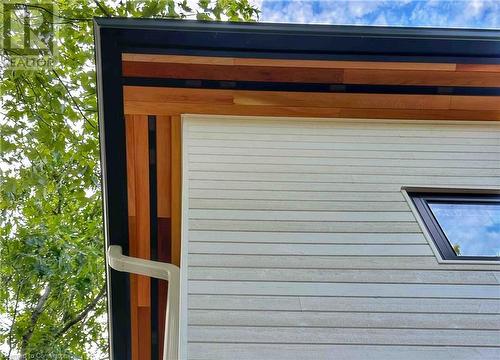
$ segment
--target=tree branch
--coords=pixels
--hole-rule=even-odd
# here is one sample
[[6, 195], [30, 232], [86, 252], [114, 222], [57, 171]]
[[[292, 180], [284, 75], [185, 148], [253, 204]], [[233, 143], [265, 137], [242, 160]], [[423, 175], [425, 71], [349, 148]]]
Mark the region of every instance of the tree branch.
[[91, 311], [95, 308], [100, 300], [105, 296], [106, 292], [106, 284], [103, 284], [97, 296], [85, 307], [81, 310], [79, 314], [70, 320], [58, 331], [54, 337], [54, 339], [57, 339], [66, 333], [70, 328], [83, 320], [88, 314]]
[[97, 0], [93, 0], [93, 1], [98, 7], [107, 17], [111, 17], [111, 15], [107, 9]]
[[8, 339], [8, 343], [9, 349], [7, 357], [7, 359], [10, 359], [12, 351], [13, 332], [18, 312], [19, 298], [20, 293], [23, 283], [24, 285], [24, 280], [18, 286], [16, 294], [14, 310], [14, 314], [13, 314], [11, 326], [9, 330]]
[[53, 12], [42, 6], [33, 4], [28, 4], [14, 3], [13, 5], [17, 7], [31, 8], [35, 8], [43, 11], [46, 12], [52, 16], [63, 19], [73, 21], [86, 21], [84, 22], [92, 21], [92, 18], [85, 18], [67, 17], [57, 14]]
[[51, 288], [50, 284], [47, 284], [44, 291], [39, 299], [37, 304], [32, 313], [29, 326], [27, 332], [23, 335], [22, 340], [20, 352], [21, 354], [21, 360], [25, 360], [26, 356], [26, 351], [28, 343], [32, 336], [37, 322], [39, 317], [43, 311], [45, 303], [46, 303], [50, 294]]
[[73, 103], [76, 107], [78, 111], [87, 123], [94, 129], [96, 129], [96, 127], [85, 115], [83, 111], [76, 100], [71, 93], [69, 89], [57, 72], [53, 69], [52, 71], [56, 76], [60, 83], [62, 84]]

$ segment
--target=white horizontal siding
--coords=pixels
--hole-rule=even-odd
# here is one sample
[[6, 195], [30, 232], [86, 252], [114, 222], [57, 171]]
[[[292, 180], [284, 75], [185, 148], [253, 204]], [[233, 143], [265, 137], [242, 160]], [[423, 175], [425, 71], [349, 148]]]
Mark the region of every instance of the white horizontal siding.
[[[287, 134], [274, 131], [267, 133], [232, 132], [230, 136], [232, 140], [263, 141], [277, 142], [275, 141], [286, 142], [303, 143], [307, 142], [320, 143], [331, 143], [333, 138], [335, 143], [359, 143], [357, 144], [367, 143], [372, 144], [374, 136], [362, 135], [353, 135], [349, 136], [336, 134], [340, 129], [335, 130], [337, 131], [328, 135], [318, 134]], [[419, 144], [423, 143], [430, 144], [444, 144], [461, 145], [465, 144], [472, 145], [482, 144], [487, 145], [500, 145], [500, 140], [494, 137], [490, 138], [456, 137], [426, 137], [424, 136], [416, 137], [396, 135], [394, 136], [377, 136], [377, 143], [384, 144]], [[202, 140], [228, 140], [228, 133], [216, 132], [218, 133], [197, 131], [193, 128], [190, 138]]]
[[[333, 187], [329, 186], [329, 191], [316, 191], [310, 188], [303, 191], [287, 191], [280, 188], [269, 190], [259, 190], [231, 189], [228, 183], [224, 183], [225, 187], [218, 189], [219, 182], [196, 182], [196, 185], [200, 188], [194, 188], [192, 182], [189, 189], [190, 197], [190, 201], [195, 201], [195, 199], [218, 200], [222, 199], [241, 200], [261, 200], [268, 201], [285, 200], [289, 202], [294, 201], [302, 202], [307, 201], [311, 202], [315, 201], [326, 201], [332, 204], [339, 201], [360, 202], [369, 202], [373, 201], [380, 202], [387, 202], [404, 201], [404, 199], [399, 191], [393, 189], [397, 186], [392, 186], [384, 191], [372, 187], [365, 191], [358, 190], [353, 192], [352, 188], [356, 186], [352, 184], [348, 185], [336, 184], [335, 187], [336, 191], [331, 191]], [[248, 184], [234, 184], [242, 187]], [[342, 191], [348, 188], [352, 191]]]
[[242, 164], [234, 163], [209, 163], [205, 162], [201, 163], [195, 162], [190, 162], [190, 169], [194, 171], [240, 172], [265, 173], [283, 173], [312, 174], [321, 174], [325, 173], [336, 174], [344, 174], [348, 175], [355, 174], [382, 175], [399, 175], [403, 174], [407, 175], [420, 176], [426, 175], [439, 176], [482, 177], [489, 176], [500, 176], [500, 169], [469, 168], [451, 167], [407, 167], [407, 168], [392, 166], [342, 166], [320, 165], [270, 164], [246, 163]]
[[196, 325], [229, 326], [247, 326], [270, 327], [305, 327], [364, 328], [387, 328], [402, 329], [406, 328], [417, 329], [465, 329], [498, 330], [500, 326], [500, 315], [482, 314], [455, 314], [451, 317], [447, 314], [380, 313], [319, 312], [255, 311], [212, 310], [208, 311], [191, 309], [188, 318], [189, 324]]
[[226, 199], [219, 199], [215, 198], [207, 199], [201, 199], [193, 198], [189, 203], [190, 209], [221, 209], [244, 210], [272, 210], [276, 211], [280, 210], [291, 211], [289, 210], [300, 211], [354, 211], [358, 212], [363, 211], [401, 211], [408, 212], [409, 207], [406, 202], [391, 202], [351, 201], [347, 202], [337, 201], [326, 201], [290, 200], [286, 201], [272, 200]]
[[[316, 182], [294, 181], [264, 181], [240, 180], [236, 181], [230, 180], [192, 180], [192, 184], [191, 189], [224, 190], [223, 189], [244, 191], [243, 194], [249, 190], [253, 191], [257, 190], [274, 191], [279, 192], [283, 191], [300, 192], [331, 192], [333, 188], [341, 194], [343, 192], [359, 192], [368, 193], [391, 192], [399, 192], [398, 196], [401, 198], [401, 184], [396, 182], [390, 183], [369, 183], [368, 178], [364, 178], [365, 183], [357, 182], [352, 179], [348, 182]], [[453, 184], [448, 183], [446, 178], [440, 179], [426, 177], [427, 181], [413, 177], [407, 177], [412, 179], [404, 183], [411, 184], [425, 184], [429, 187], [435, 186], [448, 187], [477, 187], [491, 188], [498, 186], [498, 180], [493, 181], [494, 185], [483, 184], [480, 180], [474, 178], [468, 183], [466, 179], [462, 179], [458, 177], [452, 178], [455, 181], [450, 180]], [[379, 199], [384, 195], [378, 194]], [[283, 174], [283, 178], [289, 178]], [[297, 199], [293, 196], [292, 199]]]
[[308, 359], [321, 360], [341, 359], [356, 360], [378, 359], [391, 360], [421, 360], [425, 359], [440, 360], [497, 360], [500, 356], [500, 350], [496, 347], [432, 346], [386, 346], [374, 345], [316, 344], [312, 345], [298, 344], [277, 344], [259, 343], [253, 344], [235, 343], [199, 342], [191, 342], [188, 347], [189, 358], [195, 360], [207, 359], [230, 360], [236, 359], [241, 360], [304, 360]]
[[500, 315], [500, 299], [428, 298], [419, 298], [417, 302], [412, 298], [394, 298], [386, 297], [382, 298], [362, 297], [316, 297], [280, 296], [214, 295], [202, 295], [191, 294], [188, 300], [190, 309], [240, 310], [294, 311], [333, 312], [365, 312], [378, 313], [382, 312], [397, 313], [430, 313], [453, 314], [458, 313], [481, 314], [495, 314]]
[[283, 231], [288, 232], [292, 231], [299, 232], [355, 232], [378, 233], [412, 233], [419, 232], [420, 228], [417, 223], [411, 222], [398, 222], [394, 221], [390, 222], [356, 222], [326, 221], [322, 222], [304, 221], [273, 221], [251, 220], [232, 220], [190, 219], [190, 228], [194, 230], [212, 230], [221, 231], [225, 230], [240, 231], [248, 231], [279, 232]]
[[469, 265], [455, 264], [439, 264], [433, 255], [425, 256], [354, 256], [323, 256], [281, 255], [259, 255], [217, 254], [199, 254], [193, 253], [189, 255], [189, 264], [192, 266], [220, 266], [231, 267], [270, 268], [326, 269], [371, 269], [375, 270], [390, 269], [443, 270], [444, 269], [463, 270], [463, 269], [491, 271], [491, 265], [487, 265], [473, 264]]
[[406, 175], [370, 175], [372, 176], [329, 173], [277, 173], [252, 171], [244, 172], [191, 171], [189, 177], [194, 180], [236, 181], [257, 183], [262, 182], [295, 183], [304, 183], [310, 186], [323, 183], [327, 183], [330, 189], [337, 183], [383, 184], [397, 184], [424, 183], [428, 186], [444, 185], [451, 186], [461, 185], [474, 186], [479, 185], [495, 187], [499, 185], [500, 177], [491, 176], [487, 177], [445, 176], [414, 175], [410, 176]]
[[[252, 148], [252, 155], [248, 155], [250, 160], [254, 156], [270, 156], [312, 158], [329, 158], [333, 156], [341, 158], [361, 158], [378, 159], [382, 157], [389, 159], [412, 159], [445, 160], [449, 159], [458, 160], [495, 160], [499, 157], [495, 151], [487, 152], [460, 151], [450, 152], [438, 152], [392, 151], [388, 150], [384, 151], [379, 150], [361, 150], [353, 147], [353, 149], [349, 150], [301, 149], [282, 149], [256, 148]], [[225, 147], [211, 147], [209, 148], [201, 146], [191, 146], [187, 154], [225, 155], [230, 151]], [[248, 148], [229, 148], [232, 155], [245, 155], [249, 153]]]
[[[285, 164], [300, 165], [318, 165], [341, 166], [350, 166], [351, 168], [363, 166], [373, 166], [378, 158], [374, 157], [362, 158], [321, 157], [292, 156], [261, 156], [249, 154], [245, 156], [241, 155], [218, 155], [192, 154], [188, 155], [190, 163], [204, 163], [209, 162], [212, 164], [224, 163], [229, 164], [250, 163], [255, 164], [268, 164], [281, 165]], [[474, 168], [483, 169], [487, 167], [497, 168], [498, 164], [496, 160], [484, 160], [480, 159], [476, 160], [433, 159], [405, 159], [404, 164], [404, 168], [432, 168], [436, 167], [441, 168], [464, 168], [469, 169]], [[382, 163], [385, 168], [393, 167], [400, 168], [402, 165], [401, 159], [385, 158]]]
[[413, 256], [432, 255], [432, 252], [427, 244], [416, 245], [410, 244], [400, 245], [370, 244], [366, 245], [322, 244], [274, 244], [260, 243], [256, 244], [250, 243], [224, 243], [190, 242], [189, 249], [189, 253], [222, 254], [238, 254], [261, 255], [295, 255], [318, 256], [324, 255], [341, 256], [385, 256], [398, 255], [403, 256], [409, 253]]
[[213, 117], [190, 117], [184, 122], [185, 188], [187, 192], [187, 242], [183, 245], [187, 254], [188, 327], [186, 337], [189, 359], [402, 359], [498, 359], [500, 355], [500, 266], [478, 264], [439, 264], [401, 192], [401, 186], [434, 186], [500, 188], [500, 126], [492, 123], [383, 121], [347, 121]]
[[[241, 339], [245, 339], [247, 343], [312, 344], [338, 343], [343, 344], [366, 344], [367, 339], [379, 344], [396, 345], [403, 343], [410, 345], [469, 346], [497, 346], [499, 342], [491, 335], [491, 331], [462, 330], [394, 329], [362, 329], [328, 328], [316, 328], [244, 327], [208, 326], [192, 326], [190, 330], [189, 341], [232, 342], [242, 342]], [[500, 336], [500, 332], [495, 332], [496, 336]]]
[[410, 283], [400, 284], [356, 283], [339, 283], [327, 282], [323, 283], [275, 281], [271, 282], [253, 281], [211, 281], [189, 280], [188, 291], [193, 294], [217, 294], [240, 295], [271, 295], [278, 296], [282, 295], [311, 296], [337, 296], [388, 297], [408, 297], [417, 298], [422, 297], [441, 298], [475, 298], [496, 299], [500, 297], [500, 290], [498, 285], [454, 285], [432, 284], [414, 284]]
[[251, 140], [234, 140], [229, 136], [224, 139], [210, 140], [190, 138], [190, 143], [194, 146], [208, 148], [235, 148], [242, 149], [247, 148], [251, 149], [255, 148], [268, 149], [315, 150], [340, 150], [373, 151], [383, 151], [398, 152], [402, 151], [421, 152], [465, 152], [469, 151], [477, 153], [490, 153], [495, 152], [498, 145], [485, 145], [476, 143], [455, 145], [451, 144], [435, 144], [421, 143], [417, 144], [399, 143], [390, 144], [377, 142], [361, 143], [354, 141], [347, 143], [331, 141], [320, 142], [304, 141], [280, 141], [279, 139], [267, 141]]
[[212, 242], [265, 243], [280, 243], [289, 244], [293, 243], [314, 244], [337, 244], [354, 244], [358, 243], [363, 244], [428, 244], [425, 238], [421, 233], [406, 234], [390, 233], [386, 234], [372, 233], [358, 233], [354, 232], [346, 233], [332, 233], [334, 232], [320, 233], [288, 232], [257, 232], [217, 231], [198, 231], [194, 230], [190, 232], [190, 242]]
[[413, 214], [409, 212], [367, 211], [346, 212], [340, 211], [289, 211], [269, 210], [265, 211], [255, 210], [248, 211], [231, 209], [232, 210], [219, 209], [213, 210], [201, 209], [190, 209], [190, 219], [228, 220], [250, 220], [273, 221], [304, 221], [319, 222], [330, 221], [355, 222], [390, 221], [413, 222], [414, 218]]
[[443, 270], [435, 271], [403, 270], [384, 270], [374, 271], [370, 270], [316, 269], [310, 269], [306, 272], [301, 269], [288, 268], [284, 269], [248, 268], [206, 267], [194, 267], [189, 267], [189, 278], [193, 280], [250, 281], [262, 281], [271, 282], [276, 281], [321, 282], [376, 283], [408, 283], [431, 284], [472, 284], [497, 285], [500, 272], [458, 271], [451, 271]]

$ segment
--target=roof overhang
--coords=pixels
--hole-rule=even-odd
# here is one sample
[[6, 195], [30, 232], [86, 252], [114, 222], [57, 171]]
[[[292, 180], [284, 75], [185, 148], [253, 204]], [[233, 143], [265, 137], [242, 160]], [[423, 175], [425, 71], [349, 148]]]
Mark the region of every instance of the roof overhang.
[[[310, 61], [348, 61], [459, 64], [480, 64], [495, 67], [500, 73], [500, 31], [491, 30], [339, 26], [254, 23], [207, 22], [180, 20], [160, 20], [95, 18], [95, 35], [103, 183], [103, 191], [106, 246], [120, 244], [128, 255], [127, 199], [124, 107], [123, 85], [149, 86], [190, 87], [177, 79], [154, 78], [142, 76], [128, 77], [123, 74], [123, 54], [157, 54], [161, 55], [256, 59], [280, 59]], [[129, 279], [126, 274], [107, 269], [111, 350], [115, 359], [130, 359]], [[349, 84], [336, 88], [328, 87], [329, 92], [393, 94], [450, 94], [499, 96], [500, 92], [500, 83], [487, 86], [463, 86], [367, 84]], [[232, 85], [235, 91], [255, 85], [257, 90], [322, 92], [321, 84], [301, 83], [288, 84], [284, 83], [242, 81]], [[196, 87], [203, 89], [221, 88], [221, 82], [201, 81]], [[498, 116], [498, 111], [493, 108], [493, 116]], [[283, 90], [285, 85], [291, 88]]]

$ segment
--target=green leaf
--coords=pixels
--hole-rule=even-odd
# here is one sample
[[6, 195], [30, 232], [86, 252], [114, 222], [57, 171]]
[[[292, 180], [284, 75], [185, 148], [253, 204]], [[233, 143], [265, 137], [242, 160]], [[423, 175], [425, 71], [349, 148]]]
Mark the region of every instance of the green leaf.
[[[54, 337], [69, 319], [87, 306], [105, 283], [102, 225], [96, 87], [95, 82], [92, 17], [109, 13], [113, 16], [153, 17], [213, 19], [252, 20], [259, 14], [246, 0], [200, 0], [198, 6], [190, 6], [187, 0], [121, 1], [76, 1], [59, 0], [56, 11], [58, 56], [56, 69], [34, 71], [4, 70], [0, 84], [0, 96], [2, 103], [2, 116], [0, 149], [4, 163], [9, 164], [2, 176], [0, 190], [0, 282], [0, 308], [5, 325], [0, 331], [0, 343], [5, 345], [5, 334], [12, 334], [13, 355], [26, 351], [30, 358], [95, 359], [107, 354], [106, 322], [102, 320], [106, 313], [106, 299], [101, 299], [85, 320], [67, 330], [62, 337]], [[23, 347], [23, 337], [27, 335], [33, 312], [46, 285], [51, 287], [49, 298], [42, 310], [27, 344]], [[5, 347], [0, 347], [0, 359], [7, 356]], [[98, 348], [98, 354], [89, 352], [92, 346]]]

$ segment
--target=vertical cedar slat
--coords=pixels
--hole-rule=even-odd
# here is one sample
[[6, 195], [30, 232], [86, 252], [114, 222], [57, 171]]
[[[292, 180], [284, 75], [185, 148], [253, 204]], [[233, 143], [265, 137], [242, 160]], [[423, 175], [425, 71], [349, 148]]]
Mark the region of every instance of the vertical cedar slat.
[[[126, 125], [128, 200], [130, 221], [129, 226], [129, 252], [131, 256], [149, 259], [150, 255], [150, 236], [149, 181], [149, 160], [148, 137], [148, 120], [146, 115], [127, 115], [125, 119]], [[131, 325], [132, 347], [132, 360], [150, 359], [151, 354], [151, 331], [150, 318], [151, 314], [150, 295], [150, 281], [149, 277], [131, 275], [130, 287], [131, 295]]]
[[[135, 179], [135, 168], [134, 123], [133, 116], [129, 115], [125, 116], [126, 136], [126, 146], [127, 168], [127, 182], [128, 204], [128, 218], [129, 222], [128, 226], [129, 230], [129, 253], [131, 254], [136, 252], [136, 223], [135, 192], [136, 188]], [[136, 276], [130, 274], [130, 301], [131, 323], [131, 343], [132, 359], [135, 360], [139, 359], [138, 322], [137, 287]]]
[[182, 190], [181, 186], [182, 182], [182, 175], [181, 134], [181, 116], [171, 116], [171, 137], [172, 141], [171, 146], [172, 161], [171, 168], [171, 200], [171, 226], [172, 242], [171, 253], [172, 263], [180, 267], [181, 235], [181, 198]]
[[[136, 175], [135, 179], [136, 187], [136, 204], [136, 238], [137, 252], [131, 255], [146, 259], [150, 259], [150, 215], [149, 192], [149, 152], [148, 139], [149, 133], [147, 116], [134, 116], [134, 134], [135, 156], [135, 171]], [[150, 281], [148, 277], [142, 276], [138, 276], [138, 306], [143, 307], [150, 307]]]
[[171, 211], [170, 207], [171, 197], [170, 179], [171, 169], [171, 140], [170, 142], [171, 134], [171, 130], [170, 117], [162, 116], [158, 116], [157, 119], [156, 129], [157, 135], [157, 176], [158, 206], [158, 218], [169, 218]]
[[[158, 300], [157, 304], [158, 308], [158, 343], [159, 359], [162, 359], [165, 330], [166, 304], [167, 304], [167, 282], [162, 280], [158, 280]], [[158, 249], [159, 261], [170, 263], [170, 253], [171, 235], [170, 218], [158, 218]]]
[[[157, 174], [157, 206], [158, 246], [157, 250], [158, 254], [158, 260], [169, 263], [171, 259], [170, 245], [171, 241], [170, 219], [171, 211], [171, 122], [170, 117], [158, 116], [156, 124]], [[167, 282], [163, 281], [158, 281], [158, 322], [159, 354], [159, 360], [161, 360], [163, 352], [163, 341], [165, 333], [165, 323], [167, 295]]]
[[139, 360], [151, 360], [151, 308], [144, 306], [138, 306], [138, 328], [139, 338], [138, 345]]

